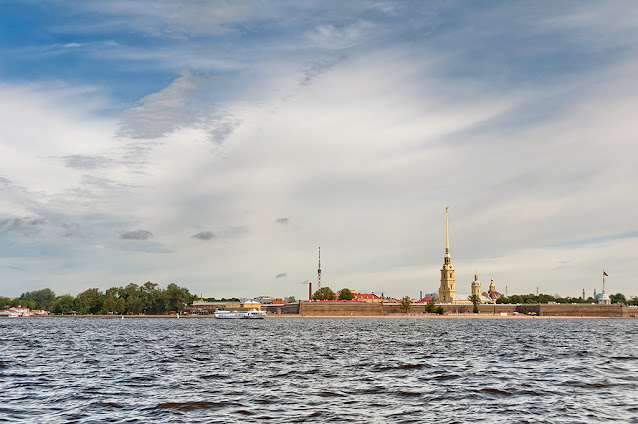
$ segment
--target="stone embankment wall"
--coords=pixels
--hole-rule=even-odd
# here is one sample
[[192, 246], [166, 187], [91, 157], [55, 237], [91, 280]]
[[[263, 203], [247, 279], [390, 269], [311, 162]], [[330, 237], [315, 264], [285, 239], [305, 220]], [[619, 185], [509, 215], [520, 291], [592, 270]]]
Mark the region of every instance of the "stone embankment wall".
[[[626, 306], [618, 304], [609, 305], [587, 304], [519, 304], [515, 305], [509, 304], [484, 304], [478, 305], [479, 313], [486, 314], [493, 314], [497, 315], [502, 312], [512, 315], [515, 312], [522, 314], [525, 313], [534, 313], [540, 316], [608, 317], [633, 317], [638, 316], [638, 308], [629, 308]], [[441, 305], [446, 313], [456, 313], [461, 314], [473, 312], [473, 305], [469, 304], [465, 305]], [[384, 305], [384, 310], [388, 313], [399, 313], [403, 312], [398, 305]], [[412, 305], [410, 313], [424, 312], [424, 305]]]
[[279, 314], [299, 314], [299, 302], [294, 303], [282, 304], [266, 304], [262, 305], [262, 310], [266, 311], [270, 313]]
[[[538, 305], [533, 305], [539, 307], [537, 312], [539, 316], [573, 316], [596, 317], [629, 317], [629, 307], [618, 304], [607, 305], [585, 304], [542, 304]], [[529, 312], [537, 311], [528, 309]]]
[[[510, 315], [517, 313], [534, 313], [540, 316], [608, 317], [638, 317], [638, 308], [631, 308], [618, 304], [608, 305], [586, 304], [527, 304], [523, 305], [499, 304], [483, 304], [478, 306], [480, 314], [492, 314], [497, 315], [504, 312]], [[272, 311], [276, 313], [291, 314], [297, 314], [305, 316], [355, 316], [378, 315], [399, 314], [404, 313], [399, 304], [360, 303], [348, 302], [312, 302], [305, 301], [294, 304], [285, 305], [281, 312]], [[472, 314], [474, 305], [450, 305], [436, 305], [443, 307], [445, 314]], [[408, 312], [412, 314], [425, 313], [425, 305], [419, 304], [413, 304]]]
[[[483, 314], [498, 314], [501, 312], [505, 312], [511, 315], [517, 310], [517, 305], [500, 305], [484, 304], [482, 305], [478, 305], [479, 312]], [[437, 303], [436, 307], [442, 306], [445, 313], [473, 313], [473, 304], [459, 305], [438, 305]], [[385, 314], [404, 313], [399, 304], [383, 304], [383, 310]], [[417, 313], [424, 313], [426, 304], [412, 304], [408, 312], [412, 314]]]
[[351, 315], [355, 316], [378, 315], [383, 315], [383, 306], [379, 303], [364, 303], [342, 302], [299, 302], [299, 314], [303, 316], [310, 316]]

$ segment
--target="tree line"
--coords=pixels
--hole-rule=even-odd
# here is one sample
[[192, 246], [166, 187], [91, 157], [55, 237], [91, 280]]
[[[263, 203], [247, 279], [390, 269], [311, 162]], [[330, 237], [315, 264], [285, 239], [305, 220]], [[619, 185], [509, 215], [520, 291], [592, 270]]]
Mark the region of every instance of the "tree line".
[[141, 285], [131, 283], [123, 287], [112, 287], [103, 292], [97, 288], [91, 288], [80, 293], [74, 297], [69, 294], [57, 296], [50, 288], [24, 293], [18, 298], [11, 300], [2, 298], [4, 305], [13, 306], [25, 306], [31, 309], [44, 309], [56, 314], [150, 314], [165, 314], [172, 311], [181, 313], [186, 305], [191, 303], [197, 298], [186, 289], [171, 282], [165, 289], [160, 289], [158, 284], [149, 281]]
[[[497, 299], [496, 304], [527, 304], [546, 303], [553, 302], [561, 304], [565, 304], [578, 303], [582, 304], [591, 303], [595, 304], [599, 301], [592, 297], [585, 299], [581, 297], [566, 297], [554, 296], [546, 294], [541, 294], [537, 295], [531, 294], [525, 295], [514, 295]], [[609, 295], [611, 303], [620, 303], [628, 305], [634, 305], [638, 306], [638, 297], [634, 297], [633, 299], [627, 299], [625, 295], [621, 293], [618, 293]]]
[[343, 288], [336, 293], [327, 286], [319, 289], [313, 293], [312, 298], [314, 300], [353, 300], [354, 296], [351, 290], [347, 288]]

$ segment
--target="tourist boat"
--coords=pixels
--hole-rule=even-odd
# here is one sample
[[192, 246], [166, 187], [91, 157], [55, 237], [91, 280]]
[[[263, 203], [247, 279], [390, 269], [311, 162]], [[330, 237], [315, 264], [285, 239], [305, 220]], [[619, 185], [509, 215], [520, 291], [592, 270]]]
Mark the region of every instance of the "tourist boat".
[[248, 311], [232, 311], [216, 310], [214, 313], [215, 318], [224, 319], [262, 319], [266, 317], [266, 312], [253, 309]]
[[215, 310], [214, 314], [215, 318], [222, 319], [239, 319], [243, 318], [243, 316], [242, 312], [236, 311]]
[[245, 313], [245, 317], [243, 318], [252, 319], [263, 319], [265, 318], [267, 314], [265, 311], [261, 311], [254, 309], [253, 309], [246, 312]]

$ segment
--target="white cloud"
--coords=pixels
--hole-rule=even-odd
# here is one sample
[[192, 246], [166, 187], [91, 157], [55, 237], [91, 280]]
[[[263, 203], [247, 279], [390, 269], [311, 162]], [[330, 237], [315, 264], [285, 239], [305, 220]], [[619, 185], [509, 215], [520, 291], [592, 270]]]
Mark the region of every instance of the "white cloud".
[[[468, 291], [475, 270], [486, 285], [492, 275], [500, 291], [507, 283], [510, 293], [540, 290], [575, 295], [598, 286], [599, 268], [616, 266], [612, 291], [631, 292], [630, 277], [636, 270], [633, 182], [637, 182], [634, 111], [638, 106], [632, 93], [638, 62], [633, 51], [612, 64], [572, 73], [568, 81], [558, 78], [511, 85], [507, 68], [503, 78], [460, 72], [449, 64], [460, 58], [437, 45], [384, 38], [383, 24], [356, 19], [330, 21], [316, 19], [287, 44], [265, 50], [288, 54], [245, 57], [245, 51], [221, 59], [191, 44], [179, 55], [181, 74], [162, 89], [144, 96], [136, 107], [105, 117], [100, 90], [74, 89], [62, 84], [0, 85], [0, 113], [4, 134], [0, 146], [0, 204], [6, 219], [46, 219], [28, 238], [12, 230], [1, 236], [14, 245], [0, 252], [23, 270], [5, 271], [10, 261], [0, 260], [3, 276], [35, 290], [46, 275], [56, 292], [80, 292], [84, 280], [99, 281], [102, 287], [133, 281], [177, 282], [197, 292], [216, 296], [293, 295], [305, 299], [307, 287], [294, 282], [316, 280], [317, 246], [322, 245], [323, 283], [337, 289], [344, 287], [396, 296], [437, 291], [443, 252], [444, 206], [450, 205], [452, 254], [459, 292]], [[180, 11], [174, 20], [166, 17], [175, 6], [162, 2], [155, 11], [143, 11], [140, 3], [133, 3], [131, 16], [142, 32], [178, 36], [213, 33], [222, 38], [228, 22], [240, 22], [253, 12], [231, 6], [213, 17], [201, 12], [201, 22], [185, 19], [193, 10]], [[147, 66], [159, 57], [170, 63], [169, 49], [151, 49], [138, 59]], [[231, 79], [224, 79], [206, 67], [239, 62]], [[92, 8], [110, 8], [113, 17], [124, 12], [122, 2]], [[493, 39], [500, 29], [492, 26], [479, 40]], [[467, 37], [467, 28], [443, 38]], [[322, 52], [348, 48], [347, 55]], [[44, 251], [47, 265], [33, 258]], [[194, 59], [194, 67], [183, 66], [187, 56]], [[537, 31], [548, 25], [561, 25], [539, 21]], [[393, 16], [403, 11], [382, 7]], [[211, 30], [202, 24], [212, 18]]]
[[[124, 111], [124, 119], [119, 132], [120, 136], [136, 139], [158, 139], [181, 128], [190, 129], [197, 129], [202, 128], [208, 132], [210, 141], [221, 145], [235, 130], [242, 122], [226, 112], [221, 111], [214, 101], [206, 97], [209, 87], [215, 82], [204, 76], [196, 75], [185, 69], [170, 85], [158, 92], [149, 95], [140, 100], [140, 105]], [[137, 142], [131, 146], [141, 146]]]
[[232, 31], [235, 24], [244, 22], [249, 18], [254, 17], [259, 13], [267, 13], [269, 8], [257, 8], [252, 1], [183, 2], [161, 1], [154, 2], [151, 8], [145, 1], [116, 0], [107, 3], [99, 2], [84, 2], [80, 4], [73, 3], [71, 7], [93, 13], [98, 13], [106, 18], [100, 24], [96, 24], [94, 28], [82, 27], [81, 31], [104, 31], [120, 27], [129, 28], [153, 36], [187, 37], [208, 34], [216, 34]]
[[374, 26], [369, 22], [361, 20], [351, 24], [341, 27], [337, 27], [331, 24], [327, 25], [319, 25], [306, 34], [309, 39], [319, 47], [327, 49], [342, 49], [352, 47], [367, 39], [373, 31]]

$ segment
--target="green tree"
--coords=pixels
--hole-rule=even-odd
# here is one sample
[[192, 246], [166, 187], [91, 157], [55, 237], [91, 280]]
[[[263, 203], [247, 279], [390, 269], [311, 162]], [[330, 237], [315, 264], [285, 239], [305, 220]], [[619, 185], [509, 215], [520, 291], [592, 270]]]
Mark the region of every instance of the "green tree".
[[354, 296], [351, 291], [348, 288], [344, 288], [338, 291], [338, 295], [340, 300], [350, 300], [354, 299]]
[[481, 302], [479, 295], [473, 294], [468, 297], [468, 300], [470, 300], [474, 306], [473, 311], [473, 313], [479, 313], [478, 306]]
[[125, 310], [121, 311], [129, 314], [137, 314], [141, 313], [144, 305], [143, 303], [142, 294], [139, 286], [134, 283], [129, 283], [126, 287], [118, 288], [118, 293], [119, 297], [125, 301]]
[[430, 299], [427, 303], [425, 307], [425, 312], [428, 313], [434, 313], [435, 311], [436, 306], [435, 305], [435, 301], [434, 299]]
[[17, 306], [21, 306], [26, 307], [30, 309], [36, 309], [36, 302], [30, 298], [20, 299], [22, 298], [15, 298], [9, 302], [9, 306], [13, 307]]
[[97, 314], [101, 312], [103, 307], [104, 299], [104, 294], [97, 288], [91, 288], [77, 295], [75, 299], [75, 310], [80, 314]]
[[51, 305], [52, 305], [56, 298], [55, 294], [49, 287], [44, 289], [30, 292], [23, 293], [20, 297], [21, 300], [27, 300], [35, 302], [34, 308], [41, 309], [50, 309]]
[[136, 315], [141, 313], [143, 308], [143, 302], [141, 298], [137, 295], [133, 295], [125, 299], [126, 309], [126, 313], [130, 314], [134, 314]]
[[127, 308], [126, 302], [125, 299], [121, 298], [118, 297], [116, 303], [115, 312], [116, 310], [119, 314], [123, 314], [126, 312]]
[[610, 295], [610, 299], [612, 303], [627, 303], [627, 300], [624, 294], [620, 293], [618, 293]]
[[401, 309], [404, 310], [405, 313], [407, 313], [411, 307], [411, 298], [408, 296], [404, 296], [401, 300]]
[[149, 281], [140, 286], [140, 296], [142, 300], [142, 308], [145, 313], [152, 313], [157, 314], [165, 311], [166, 307], [166, 301], [165, 297], [162, 292], [159, 288], [158, 284]]
[[174, 311], [179, 313], [183, 312], [184, 308], [187, 304], [192, 302], [196, 297], [196, 296], [190, 294], [189, 290], [185, 288], [182, 288], [171, 282], [167, 287], [167, 288], [164, 292], [165, 303], [166, 312], [170, 311]]
[[284, 300], [289, 303], [295, 303], [296, 301], [296, 300], [295, 296], [289, 296], [284, 299]]
[[334, 300], [335, 296], [335, 293], [328, 287], [322, 287], [322, 288], [318, 290], [313, 294], [312, 299], [315, 300]]
[[104, 300], [101, 312], [102, 314], [115, 313], [119, 313], [122, 311], [118, 310], [118, 299], [111, 295], [107, 295], [109, 296], [105, 296], [105, 300]]
[[51, 307], [51, 312], [58, 314], [67, 314], [74, 310], [74, 297], [68, 294], [65, 295], [58, 297], [53, 303]]
[[438, 315], [442, 315], [444, 314], [444, 310], [442, 306], [439, 306], [436, 310], [436, 312]]
[[525, 300], [519, 295], [512, 295], [510, 298], [510, 303], [517, 304], [521, 304], [525, 302]]

